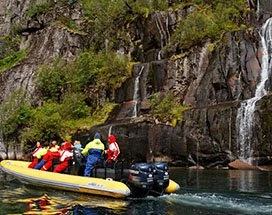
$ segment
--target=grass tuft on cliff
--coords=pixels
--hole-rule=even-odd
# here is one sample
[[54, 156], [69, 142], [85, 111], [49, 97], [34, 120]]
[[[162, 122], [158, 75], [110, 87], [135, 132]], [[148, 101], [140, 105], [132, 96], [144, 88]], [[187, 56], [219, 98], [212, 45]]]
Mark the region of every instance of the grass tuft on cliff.
[[0, 60], [0, 72], [2, 72], [6, 70], [10, 69], [15, 66], [19, 64], [20, 62], [21, 61], [26, 57], [27, 53], [27, 51], [25, 50], [20, 50], [22, 51], [15, 52], [11, 54]]
[[189, 108], [183, 105], [179, 104], [178, 100], [171, 94], [170, 93], [162, 94], [156, 93], [151, 96], [150, 101], [153, 111], [152, 115], [156, 118], [158, 118], [163, 122], [178, 120], [182, 120], [183, 116], [183, 112]]

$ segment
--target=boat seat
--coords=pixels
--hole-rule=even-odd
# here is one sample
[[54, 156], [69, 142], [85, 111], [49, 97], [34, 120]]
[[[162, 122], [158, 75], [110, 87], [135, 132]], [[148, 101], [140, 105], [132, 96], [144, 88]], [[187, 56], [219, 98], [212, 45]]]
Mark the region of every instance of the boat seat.
[[105, 162], [102, 158], [101, 160], [98, 160], [95, 165], [95, 168], [104, 168], [105, 166]]
[[127, 174], [128, 176], [128, 170], [127, 173], [126, 173], [123, 167], [123, 160], [119, 161], [117, 160], [114, 162], [107, 162], [105, 161], [101, 163], [101, 162], [96, 166], [93, 172], [93, 177], [104, 178], [104, 179], [109, 178], [111, 178], [116, 180], [120, 180]]

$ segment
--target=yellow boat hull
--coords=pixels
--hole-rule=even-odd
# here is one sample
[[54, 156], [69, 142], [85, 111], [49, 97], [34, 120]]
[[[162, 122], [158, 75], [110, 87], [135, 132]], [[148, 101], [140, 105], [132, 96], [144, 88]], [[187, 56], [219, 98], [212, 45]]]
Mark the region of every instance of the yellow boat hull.
[[57, 173], [27, 168], [30, 162], [10, 160], [3, 160], [0, 164], [1, 169], [5, 172], [14, 176], [23, 182], [29, 183], [29, 184], [58, 189], [76, 192], [90, 194], [106, 196], [117, 198], [124, 198], [130, 195], [131, 193], [130, 189], [128, 188], [126, 184], [117, 181], [98, 178], [80, 176], [64, 174]]
[[[90, 194], [118, 198], [124, 198], [129, 196], [132, 194], [130, 188], [124, 183], [116, 181], [110, 179], [106, 179], [90, 177], [79, 176], [75, 175], [63, 174], [46, 171], [44, 171], [28, 168], [29, 162], [24, 161], [8, 160], [4, 160], [0, 162], [0, 168], [5, 172], [17, 178], [21, 181], [32, 185], [36, 185], [41, 187], [45, 187], [70, 191], [74, 192]], [[180, 187], [177, 183], [172, 180], [169, 180], [169, 184], [163, 192], [168, 194], [174, 193], [180, 189]]]
[[168, 194], [174, 193], [178, 191], [180, 188], [179, 184], [174, 181], [170, 179], [169, 180], [169, 184], [166, 188], [164, 192]]

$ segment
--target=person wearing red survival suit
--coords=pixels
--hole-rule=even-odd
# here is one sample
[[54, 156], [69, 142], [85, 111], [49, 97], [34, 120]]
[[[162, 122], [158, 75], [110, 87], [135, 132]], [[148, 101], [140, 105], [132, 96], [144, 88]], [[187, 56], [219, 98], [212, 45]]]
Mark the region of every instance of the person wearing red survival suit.
[[56, 141], [52, 141], [51, 145], [48, 151], [47, 152], [43, 157], [41, 161], [33, 168], [35, 169], [39, 169], [45, 171], [50, 170], [53, 164], [53, 159], [60, 157], [58, 151], [59, 147]]
[[69, 142], [65, 142], [61, 148], [60, 147], [59, 153], [60, 157], [59, 158], [60, 164], [59, 164], [54, 168], [53, 172], [63, 172], [69, 165], [69, 161], [71, 160], [73, 156], [72, 147], [73, 147], [71, 143]]
[[116, 141], [116, 137], [113, 135], [111, 135], [108, 137], [108, 141], [109, 147], [106, 151], [107, 155], [107, 160], [105, 161], [112, 163], [116, 161], [119, 154], [120, 154], [120, 150], [118, 145]]
[[41, 152], [43, 148], [43, 146], [39, 143], [41, 142], [38, 142], [37, 141], [36, 146], [35, 150], [31, 153], [32, 157], [32, 162], [29, 164], [28, 168], [33, 168], [38, 164], [39, 160], [39, 159], [42, 157], [38, 155], [41, 153]]

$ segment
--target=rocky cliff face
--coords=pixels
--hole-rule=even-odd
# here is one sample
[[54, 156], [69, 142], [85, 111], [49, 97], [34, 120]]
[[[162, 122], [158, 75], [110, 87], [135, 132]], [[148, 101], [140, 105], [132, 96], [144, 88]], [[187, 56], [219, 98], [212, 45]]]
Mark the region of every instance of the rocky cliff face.
[[[27, 13], [31, 6], [31, 1], [29, 0], [22, 1], [12, 0], [0, 1], [0, 21], [1, 19], [0, 35], [12, 35], [13, 31], [15, 30], [20, 32], [20, 42], [18, 49], [23, 49], [28, 50], [28, 56], [17, 65], [10, 69], [1, 73], [0, 100], [1, 102], [17, 89], [22, 88], [27, 92], [27, 97], [31, 100], [33, 104], [40, 104], [39, 95], [35, 86], [35, 79], [39, 66], [45, 63], [50, 63], [54, 57], [58, 57], [66, 59], [71, 59], [78, 54], [79, 51], [83, 49], [84, 35], [70, 30], [59, 22], [58, 19], [60, 15], [71, 17], [76, 22], [78, 21], [81, 14], [81, 8], [77, 5], [72, 5], [64, 7], [57, 7], [53, 10], [35, 17], [30, 17]], [[6, 147], [4, 143], [0, 143], [0, 148], [2, 152], [2, 157], [16, 158], [18, 159], [22, 157], [22, 153], [19, 153], [17, 146], [10, 146]]]
[[[237, 111], [242, 100], [253, 98], [261, 70], [261, 61], [263, 53], [260, 35], [260, 28], [271, 15], [272, 6], [269, 0], [264, 1], [248, 1], [252, 10], [247, 21], [253, 28], [242, 31], [224, 34], [220, 44], [211, 49], [212, 44], [208, 39], [203, 46], [197, 46], [181, 54], [173, 50], [165, 52], [163, 48], [171, 45], [170, 36], [174, 31], [177, 21], [184, 17], [190, 8], [174, 11], [157, 12], [152, 14], [146, 19], [136, 21], [135, 26], [128, 28], [131, 44], [140, 39], [142, 46], [130, 46], [120, 45], [116, 51], [130, 53], [134, 61], [141, 61], [134, 68], [132, 77], [115, 93], [115, 101], [121, 105], [114, 111], [107, 124], [94, 128], [87, 134], [77, 135], [85, 142], [91, 138], [96, 129], [106, 137], [110, 129], [116, 135], [121, 148], [123, 157], [130, 160], [153, 161], [166, 160], [174, 164], [186, 166], [199, 164], [208, 167], [226, 166], [232, 160], [239, 158], [241, 147], [237, 137]], [[39, 97], [35, 87], [35, 75], [39, 66], [56, 56], [69, 60], [76, 56], [84, 47], [89, 35], [73, 31], [58, 22], [58, 17], [62, 15], [67, 16], [80, 26], [82, 12], [79, 4], [75, 3], [64, 6], [58, 7], [51, 11], [35, 17], [25, 16], [30, 5], [30, 1], [5, 0], [0, 2], [1, 35], [10, 33], [15, 26], [20, 25], [21, 39], [20, 49], [29, 49], [28, 57], [15, 67], [1, 74], [0, 97], [0, 102], [14, 90], [20, 87], [25, 89], [33, 103], [39, 103]], [[186, 111], [183, 120], [174, 127], [142, 116], [150, 111], [149, 96], [156, 92], [170, 92], [178, 98], [180, 102], [193, 108]], [[267, 95], [257, 102], [254, 114], [257, 122], [253, 129], [256, 138], [249, 149], [253, 151], [251, 155], [256, 162], [267, 162], [266, 157], [272, 154], [270, 138], [271, 97]]]
[[56, 9], [45, 14], [33, 17], [28, 17], [27, 12], [31, 5], [31, 1], [27, 0], [23, 1], [12, 0], [8, 1], [1, 1], [0, 6], [1, 8], [0, 15], [2, 23], [0, 30], [0, 34], [3, 35], [11, 34], [14, 29], [20, 32], [21, 38], [20, 49], [25, 49], [29, 52], [28, 57], [15, 67], [3, 73], [1, 77], [1, 82], [6, 84], [1, 84], [1, 101], [13, 91], [21, 87], [27, 91], [33, 102], [38, 102], [38, 97], [33, 81], [35, 78], [35, 74], [40, 65], [51, 61], [49, 60], [55, 57], [60, 57], [66, 59], [72, 59], [79, 51], [83, 49], [82, 35], [78, 33], [70, 31], [58, 21], [59, 16], [62, 15], [72, 17], [75, 22], [78, 20], [81, 14], [80, 8], [76, 6], [55, 8]]

